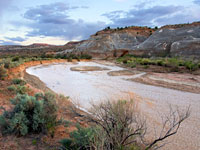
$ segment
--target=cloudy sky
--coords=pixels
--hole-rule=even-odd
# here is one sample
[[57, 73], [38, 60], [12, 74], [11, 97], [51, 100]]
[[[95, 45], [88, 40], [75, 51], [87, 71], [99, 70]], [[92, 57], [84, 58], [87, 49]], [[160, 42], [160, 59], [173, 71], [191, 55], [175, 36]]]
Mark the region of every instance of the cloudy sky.
[[196, 21], [200, 21], [200, 0], [0, 0], [0, 45], [10, 45], [17, 44], [26, 45], [34, 43], [46, 43], [59, 45], [67, 43], [69, 41], [74, 41], [86, 39], [92, 34], [108, 26], [115, 27], [120, 27], [136, 25], [143, 26], [160, 26], [168, 24], [189, 23]]

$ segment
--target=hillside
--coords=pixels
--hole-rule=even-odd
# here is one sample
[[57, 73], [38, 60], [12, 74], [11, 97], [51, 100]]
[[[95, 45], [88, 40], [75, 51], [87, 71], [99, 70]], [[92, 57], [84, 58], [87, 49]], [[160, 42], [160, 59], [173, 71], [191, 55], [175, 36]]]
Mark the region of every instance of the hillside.
[[155, 30], [150, 28], [144, 27], [126, 27], [128, 28], [123, 28], [113, 29], [107, 28], [101, 31], [99, 31], [95, 34], [90, 36], [89, 40], [81, 41], [81, 42], [74, 45], [65, 51], [67, 54], [67, 52], [71, 52], [72, 50], [76, 53], [88, 53], [94, 57], [98, 57], [103, 58], [107, 57], [120, 56], [126, 53], [130, 50], [131, 50], [137, 45], [145, 41]]
[[150, 56], [148, 57], [155, 56], [179, 56], [188, 58], [189, 57], [193, 57], [200, 58], [200, 22], [195, 22], [190, 24], [167, 25], [162, 27], [158, 29], [153, 29], [145, 27], [130, 27], [113, 29], [107, 28], [101, 31], [99, 31], [88, 39], [79, 43], [73, 44], [73, 47], [71, 47], [64, 52], [87, 53], [95, 57], [105, 58], [116, 56], [120, 56], [128, 53], [141, 56]]

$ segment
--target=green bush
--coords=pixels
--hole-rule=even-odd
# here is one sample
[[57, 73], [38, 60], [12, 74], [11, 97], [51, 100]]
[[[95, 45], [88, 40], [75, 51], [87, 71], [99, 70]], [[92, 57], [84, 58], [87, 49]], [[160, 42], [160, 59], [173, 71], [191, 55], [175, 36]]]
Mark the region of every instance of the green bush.
[[28, 134], [29, 133], [46, 133], [50, 130], [55, 127], [57, 120], [57, 109], [54, 95], [53, 95], [49, 93], [44, 94], [46, 95], [40, 94], [38, 94], [34, 96], [24, 95], [17, 95], [13, 100], [12, 98], [11, 102], [14, 106], [14, 108], [10, 111], [6, 111], [5, 109], [3, 115], [0, 116], [0, 129], [3, 135], [4, 134], [14, 134], [19, 136], [23, 136]]
[[10, 85], [12, 86], [8, 86], [7, 89], [12, 92], [15, 92], [15, 94], [26, 94], [27, 90], [27, 86], [26, 88], [23, 84], [23, 86], [19, 85]]
[[188, 62], [184, 62], [186, 63], [184, 64], [187, 69], [191, 71], [194, 71], [198, 69], [199, 67], [197, 66], [199, 65], [190, 61], [186, 61]]
[[18, 85], [17, 85], [16, 89], [16, 93], [21, 94], [26, 94], [27, 90], [27, 88], [23, 85], [24, 86]]
[[13, 62], [19, 61], [20, 57], [19, 59], [19, 56], [17, 56], [13, 58], [12, 59]]
[[87, 54], [81, 54], [80, 57], [80, 59], [92, 59], [92, 56]]
[[122, 63], [130, 67], [132, 67], [132, 63], [135, 68], [136, 63], [137, 64], [146, 66], [149, 65], [154, 65], [166, 67], [169, 67], [171, 71], [179, 71], [184, 67], [189, 70], [192, 71], [194, 71], [200, 68], [200, 64], [198, 60], [197, 62], [191, 61], [187, 61], [177, 57], [168, 58], [170, 57], [162, 58], [163, 57], [152, 58], [146, 58], [138, 57], [131, 55], [126, 55], [117, 59], [117, 62]]
[[16, 79], [18, 78], [12, 80], [13, 85], [14, 84], [21, 85], [26, 85], [26, 81], [22, 80], [23, 79]]
[[68, 139], [64, 139], [60, 141], [61, 145], [62, 143], [61, 150], [88, 150], [92, 148], [91, 142], [92, 143], [93, 143], [95, 134], [93, 133], [95, 133], [93, 128], [84, 128], [79, 125], [77, 125], [77, 130], [70, 133], [70, 137]]
[[0, 65], [0, 80], [4, 80], [5, 78], [6, 76], [7, 78], [7, 69], [4, 68], [4, 65]]
[[17, 90], [16, 86], [12, 85], [10, 86], [9, 86], [6, 88], [10, 91], [12, 91], [16, 92]]

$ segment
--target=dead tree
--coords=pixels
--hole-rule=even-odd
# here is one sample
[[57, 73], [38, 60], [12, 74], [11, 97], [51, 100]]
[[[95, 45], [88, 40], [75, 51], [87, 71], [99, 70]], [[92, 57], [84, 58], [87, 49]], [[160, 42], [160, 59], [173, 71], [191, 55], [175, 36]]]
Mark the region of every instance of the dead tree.
[[[144, 144], [146, 145], [146, 150], [153, 149], [158, 149], [166, 145], [167, 144], [163, 141], [166, 139], [171, 136], [175, 135], [178, 131], [182, 122], [186, 120], [190, 115], [190, 108], [189, 106], [186, 110], [182, 110], [182, 112], [179, 108], [173, 109], [172, 106], [169, 106], [170, 109], [169, 114], [168, 114], [163, 118], [162, 116], [162, 128], [160, 133], [158, 137], [154, 137], [156, 138], [148, 144]], [[160, 145], [156, 145], [160, 142], [163, 143]]]

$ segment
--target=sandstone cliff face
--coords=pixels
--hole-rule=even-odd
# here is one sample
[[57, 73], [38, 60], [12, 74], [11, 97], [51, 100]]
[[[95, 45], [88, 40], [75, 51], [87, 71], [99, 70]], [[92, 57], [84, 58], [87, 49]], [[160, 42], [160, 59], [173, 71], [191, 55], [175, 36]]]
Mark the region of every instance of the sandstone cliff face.
[[200, 23], [199, 25], [182, 27], [178, 28], [170, 28], [172, 27], [166, 28], [162, 28], [158, 30], [151, 36], [145, 41], [137, 46], [134, 47], [132, 52], [130, 53], [141, 55], [148, 55], [150, 56], [155, 55], [159, 55], [163, 56], [168, 55], [176, 56], [189, 57], [200, 57]]

